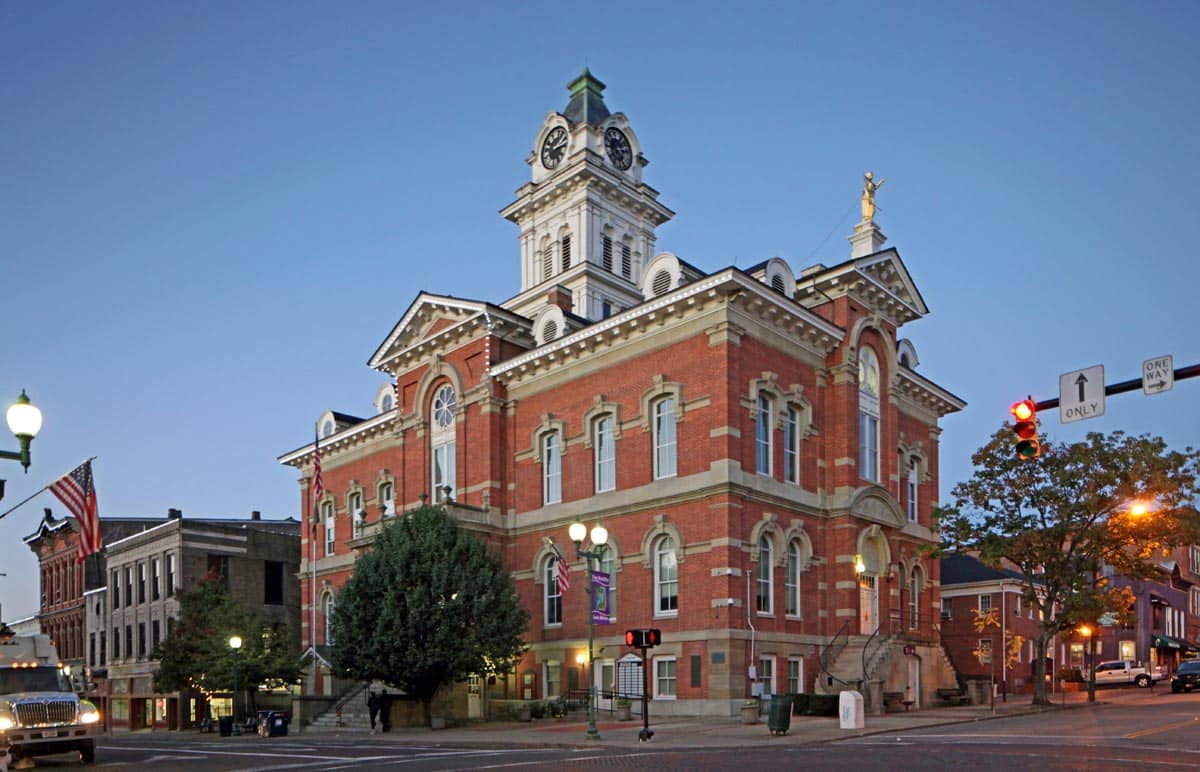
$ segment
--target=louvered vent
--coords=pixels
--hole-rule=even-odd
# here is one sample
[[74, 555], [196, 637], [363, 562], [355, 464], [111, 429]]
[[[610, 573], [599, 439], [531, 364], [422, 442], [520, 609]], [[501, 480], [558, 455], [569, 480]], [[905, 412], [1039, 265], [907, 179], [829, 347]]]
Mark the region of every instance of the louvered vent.
[[655, 276], [652, 285], [652, 289], [654, 296], [659, 296], [668, 292], [671, 288], [671, 277], [668, 271], [663, 270], [658, 272]]
[[611, 238], [608, 236], [602, 236], [602, 261], [603, 268], [607, 271], [612, 272], [613, 268], [613, 247]]
[[551, 278], [553, 274], [553, 248], [548, 244], [543, 253], [543, 280], [547, 280]]
[[562, 271], [565, 271], [569, 269], [571, 265], [571, 239], [569, 235], [565, 235], [561, 240]]
[[777, 291], [783, 293], [785, 292], [785, 285], [783, 277], [777, 274], [772, 279], [771, 284], [772, 288]]
[[558, 328], [555, 320], [549, 320], [543, 325], [542, 336], [543, 342], [550, 342], [558, 337]]

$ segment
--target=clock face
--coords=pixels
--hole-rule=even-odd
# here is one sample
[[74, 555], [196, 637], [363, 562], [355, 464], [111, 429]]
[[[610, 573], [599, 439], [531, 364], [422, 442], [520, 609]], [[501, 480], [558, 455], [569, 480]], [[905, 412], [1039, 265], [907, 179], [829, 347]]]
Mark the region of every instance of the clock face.
[[628, 139], [622, 131], [614, 127], [610, 127], [605, 131], [604, 142], [608, 157], [617, 168], [623, 171], [628, 170], [632, 163], [632, 150]]
[[565, 155], [568, 143], [568, 135], [566, 129], [560, 126], [553, 129], [546, 137], [543, 143], [540, 156], [542, 165], [549, 170], [557, 167]]

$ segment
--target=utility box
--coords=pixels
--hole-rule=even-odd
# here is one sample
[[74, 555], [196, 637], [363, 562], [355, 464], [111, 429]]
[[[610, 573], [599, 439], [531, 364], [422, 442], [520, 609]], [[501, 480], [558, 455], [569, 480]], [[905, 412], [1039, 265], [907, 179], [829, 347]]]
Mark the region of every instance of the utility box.
[[864, 708], [864, 702], [862, 694], [857, 691], [841, 691], [839, 705], [840, 729], [865, 729]]

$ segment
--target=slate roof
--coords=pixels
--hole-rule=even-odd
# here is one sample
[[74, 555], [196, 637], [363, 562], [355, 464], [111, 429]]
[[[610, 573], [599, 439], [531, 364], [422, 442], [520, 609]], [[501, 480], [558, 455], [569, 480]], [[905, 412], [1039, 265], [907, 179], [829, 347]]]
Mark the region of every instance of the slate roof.
[[966, 554], [956, 554], [941, 558], [941, 586], [991, 581], [1008, 580], [1024, 581], [1024, 576], [1018, 572], [1006, 569], [994, 569], [987, 566], [976, 558]]

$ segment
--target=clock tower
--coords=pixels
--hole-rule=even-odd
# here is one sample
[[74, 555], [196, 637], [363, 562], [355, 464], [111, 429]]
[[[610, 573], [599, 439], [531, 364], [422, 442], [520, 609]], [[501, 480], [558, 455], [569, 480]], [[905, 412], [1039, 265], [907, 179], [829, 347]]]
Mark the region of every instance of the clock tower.
[[[654, 254], [657, 227], [675, 214], [657, 201], [658, 192], [641, 181], [643, 169], [648, 164], [635, 133], [623, 113], [610, 113], [601, 95], [606, 86], [586, 70], [568, 85], [570, 98], [565, 110], [547, 114], [526, 160], [532, 170], [532, 180], [516, 190], [516, 199], [500, 212], [520, 228], [521, 292], [502, 306], [536, 320], [549, 306], [593, 322], [642, 302], [645, 296], [642, 287], [644, 269]], [[565, 320], [559, 315], [558, 333], [565, 332]]]

